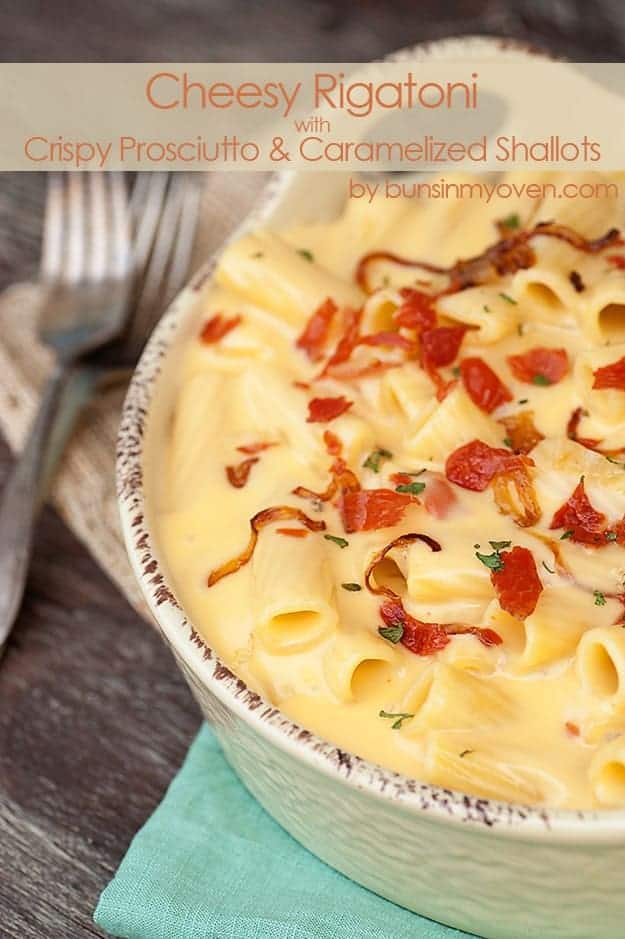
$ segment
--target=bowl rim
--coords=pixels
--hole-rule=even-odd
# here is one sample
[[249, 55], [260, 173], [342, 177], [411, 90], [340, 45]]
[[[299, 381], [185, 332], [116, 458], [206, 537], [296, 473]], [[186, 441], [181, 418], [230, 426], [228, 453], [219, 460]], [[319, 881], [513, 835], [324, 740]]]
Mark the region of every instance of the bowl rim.
[[[215, 653], [188, 618], [166, 576], [149, 522], [144, 487], [143, 446], [153, 399], [165, 358], [186, 321], [199, 291], [211, 277], [224, 246], [222, 245], [205, 263], [172, 302], [149, 339], [129, 385], [123, 407], [118, 436], [116, 469], [117, 493], [124, 540], [131, 564], [152, 616], [178, 658], [223, 705], [269, 742], [341, 784], [402, 808], [411, 814], [494, 832], [499, 835], [535, 840], [599, 844], [625, 841], [625, 810], [596, 809], [590, 810], [559, 809], [494, 800], [419, 781], [351, 753], [310, 732], [251, 689]], [[488, 52], [514, 49], [529, 55], [545, 55], [524, 42], [490, 37], [462, 37], [418, 44], [390, 55], [391, 60], [446, 47], [454, 48], [470, 40]], [[253, 225], [261, 223], [298, 175], [294, 170], [274, 175], [263, 189], [253, 209], [225, 243], [231, 241]]]

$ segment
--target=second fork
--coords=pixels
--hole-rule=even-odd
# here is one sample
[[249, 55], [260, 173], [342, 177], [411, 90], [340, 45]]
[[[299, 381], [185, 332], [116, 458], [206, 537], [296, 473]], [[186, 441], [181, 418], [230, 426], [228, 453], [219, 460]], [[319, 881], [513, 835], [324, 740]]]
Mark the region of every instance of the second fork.
[[[123, 189], [123, 203], [117, 190], [116, 214], [96, 196], [103, 188], [92, 181], [77, 195], [76, 179], [68, 176], [66, 191], [59, 194], [58, 179], [51, 180], [44, 230], [42, 277], [57, 286], [48, 296], [57, 306], [46, 307], [41, 337], [56, 344], [57, 361], [27, 442], [4, 489], [0, 504], [0, 656], [19, 609], [27, 574], [36, 518], [59, 460], [81, 412], [101, 384], [102, 377], [134, 364], [157, 311], [162, 312], [164, 298], [180, 288], [186, 273], [196, 224], [199, 187], [183, 174], [154, 174], [138, 175], [129, 207]], [[121, 285], [108, 278], [108, 297], [100, 297], [100, 311], [84, 302], [88, 285], [106, 280], [102, 273], [114, 270], [122, 279]], [[83, 296], [82, 319], [68, 308], [73, 296]], [[111, 310], [111, 300], [121, 298], [120, 305]], [[97, 315], [108, 309], [105, 320]], [[51, 323], [58, 333], [50, 335]]]

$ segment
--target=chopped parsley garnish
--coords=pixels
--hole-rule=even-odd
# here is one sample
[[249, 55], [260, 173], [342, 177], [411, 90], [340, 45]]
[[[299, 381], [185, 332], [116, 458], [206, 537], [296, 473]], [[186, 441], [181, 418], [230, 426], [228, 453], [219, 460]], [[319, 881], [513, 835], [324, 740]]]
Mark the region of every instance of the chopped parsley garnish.
[[560, 540], [566, 540], [571, 538], [574, 534], [574, 530], [567, 530], [561, 535]]
[[542, 561], [542, 566], [551, 574], [555, 574], [555, 570], [553, 570], [550, 568], [548, 566], [545, 561]]
[[505, 437], [503, 440], [503, 444], [510, 449], [513, 449], [513, 443], [510, 437]]
[[378, 448], [370, 453], [363, 464], [363, 468], [368, 468], [377, 473], [380, 468], [380, 464], [383, 459], [390, 459], [393, 455], [390, 451], [384, 448]]
[[503, 570], [504, 564], [498, 551], [495, 551], [489, 555], [481, 554], [480, 552], [476, 552], [476, 556], [486, 567], [495, 572]]
[[527, 404], [529, 399], [525, 398], [521, 399], [519, 399], [518, 404], [521, 405]]
[[389, 626], [379, 627], [378, 632], [380, 636], [394, 644], [396, 644], [402, 639], [404, 631], [404, 625], [400, 622], [395, 622]]
[[515, 229], [520, 227], [520, 218], [517, 213], [513, 213], [502, 220], [501, 225], [508, 229]]
[[593, 590], [594, 602], [596, 606], [602, 606], [606, 605], [606, 597], [602, 592], [598, 590]]
[[489, 541], [489, 545], [490, 544], [494, 551], [499, 552], [506, 549], [511, 547], [512, 542], [509, 540], [504, 541]]
[[360, 584], [352, 582], [341, 583], [341, 587], [347, 591], [355, 592], [363, 590]]
[[612, 542], [616, 541], [618, 536], [616, 532], [614, 531], [608, 531], [605, 533], [605, 537], [607, 541]]
[[457, 378], [460, 377], [461, 372], [459, 366], [454, 366], [451, 371], [452, 371], [453, 376]]
[[341, 548], [344, 548], [348, 546], [349, 542], [345, 539], [341, 537], [329, 534], [325, 534], [324, 537], [326, 540], [331, 541], [336, 544]]
[[395, 491], [399, 493], [404, 493], [414, 495], [419, 495], [426, 488], [426, 484], [421, 482], [416, 481], [411, 483], [401, 484], [395, 487]]
[[486, 313], [490, 313], [491, 311], [488, 305], [484, 304], [483, 307], [483, 311]]
[[[476, 550], [476, 556], [481, 563], [494, 572], [498, 572], [504, 569], [504, 563], [500, 556], [500, 552], [511, 546], [511, 541], [488, 541], [493, 549], [493, 553], [489, 555], [483, 554]], [[479, 547], [479, 545], [474, 545], [474, 547]]]
[[314, 255], [310, 250], [306, 249], [298, 249], [297, 253], [305, 259], [310, 262], [314, 262]]
[[392, 727], [393, 730], [397, 730], [401, 729], [403, 721], [414, 717], [414, 713], [407, 713], [403, 712], [393, 713], [380, 710], [379, 715], [380, 717], [394, 720]]
[[471, 749], [466, 749], [459, 753], [459, 758], [463, 758], [468, 755], [474, 753], [475, 751]]
[[541, 373], [536, 373], [532, 378], [532, 384], [539, 386], [549, 386], [553, 383], [547, 376]]
[[517, 301], [504, 292], [499, 292], [499, 296], [507, 302], [513, 305], [517, 305]]

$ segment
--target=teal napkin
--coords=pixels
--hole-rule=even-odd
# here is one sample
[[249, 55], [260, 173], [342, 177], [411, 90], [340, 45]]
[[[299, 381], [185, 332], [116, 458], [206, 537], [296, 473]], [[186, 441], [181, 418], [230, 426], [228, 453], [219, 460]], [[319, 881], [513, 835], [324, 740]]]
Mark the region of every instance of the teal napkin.
[[113, 880], [102, 893], [94, 917], [96, 923], [111, 934], [126, 939], [451, 939], [468, 935], [415, 915], [373, 894], [322, 863], [288, 835], [249, 794], [227, 764], [211, 731], [205, 725], [193, 744], [183, 766], [157, 810], [136, 835]]

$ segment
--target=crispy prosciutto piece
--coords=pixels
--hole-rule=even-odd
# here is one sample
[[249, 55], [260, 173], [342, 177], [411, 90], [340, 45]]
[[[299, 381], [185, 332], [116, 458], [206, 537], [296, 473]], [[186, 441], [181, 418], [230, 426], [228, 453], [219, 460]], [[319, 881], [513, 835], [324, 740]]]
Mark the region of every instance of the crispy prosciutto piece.
[[513, 470], [524, 466], [533, 465], [531, 459], [512, 453], [508, 450], [501, 448], [493, 448], [479, 440], [474, 440], [458, 448], [447, 458], [445, 471], [447, 479], [466, 489], [474, 491], [483, 491], [487, 488], [497, 473]]
[[458, 502], [456, 496], [453, 490], [445, 480], [436, 476], [428, 477], [427, 485], [422, 495], [423, 501], [426, 511], [432, 516], [438, 519], [445, 519], [453, 507]]
[[534, 413], [530, 410], [525, 410], [498, 420], [505, 429], [512, 450], [516, 453], [528, 454], [544, 437], [537, 429], [534, 424]]
[[332, 377], [340, 380], [349, 381], [381, 374], [386, 371], [393, 368], [399, 367], [404, 364], [404, 361], [395, 361], [375, 359], [371, 361], [362, 363], [353, 363], [347, 362], [340, 365], [336, 365], [332, 367], [331, 372]]
[[425, 368], [432, 367], [436, 368], [450, 365], [455, 361], [465, 334], [468, 328], [464, 326], [453, 327], [439, 326], [423, 331], [420, 338], [422, 362]]
[[483, 491], [493, 483], [495, 501], [501, 513], [511, 516], [520, 527], [527, 527], [536, 523], [541, 514], [532, 482], [529, 475], [529, 467], [533, 465], [531, 458], [521, 454], [516, 454], [502, 448], [493, 448], [479, 440], [475, 440], [460, 447], [449, 456], [446, 463], [446, 479], [472, 491]]
[[200, 333], [200, 341], [205, 344], [214, 344], [220, 340], [242, 322], [242, 316], [238, 315], [228, 318], [219, 313], [206, 321]]
[[393, 318], [398, 327], [403, 327], [415, 330], [419, 334], [436, 326], [435, 298], [423, 292], [410, 288], [403, 288], [400, 292], [402, 299], [402, 303], [395, 312]]
[[343, 457], [338, 457], [332, 465], [331, 470], [334, 479], [336, 483], [337, 491], [341, 494], [360, 491], [361, 486], [357, 476], [348, 466]]
[[485, 361], [479, 357], [475, 356], [462, 360], [460, 364], [460, 370], [463, 383], [467, 392], [473, 401], [480, 409], [489, 414], [502, 404], [512, 400], [512, 395], [509, 390]]
[[397, 525], [401, 520], [407, 507], [411, 504], [418, 504], [418, 500], [413, 496], [384, 488], [342, 492], [339, 501], [339, 509], [343, 522], [344, 528], [347, 533], [368, 530], [376, 530]]
[[330, 456], [341, 456], [342, 452], [342, 442], [338, 436], [328, 429], [329, 430], [324, 431], [323, 440], [327, 451]]
[[566, 375], [569, 369], [569, 362], [566, 350], [562, 348], [535, 347], [521, 354], [508, 356], [507, 361], [514, 376], [520, 381], [531, 384], [556, 384]]
[[410, 615], [404, 608], [402, 601], [398, 598], [386, 598], [380, 606], [380, 614], [385, 627], [401, 627], [402, 631], [400, 641], [402, 645], [414, 654], [422, 656], [432, 655], [446, 647], [454, 635], [469, 634], [475, 635], [485, 646], [499, 645], [503, 642], [501, 636], [492, 629], [458, 624], [444, 624], [422, 622]]
[[378, 347], [378, 346], [395, 347], [403, 349], [409, 352], [415, 352], [417, 348], [415, 342], [402, 334], [401, 333], [389, 330], [362, 336], [358, 341], [358, 345]]
[[625, 390], [625, 355], [622, 358], [606, 366], [600, 368], [594, 371], [593, 389], [597, 390], [612, 389]]
[[621, 255], [609, 255], [606, 259], [611, 265], [618, 269], [625, 269], [625, 256]]
[[[536, 236], [548, 236], [565, 242], [583, 253], [594, 254], [623, 243], [618, 229], [613, 228], [597, 239], [587, 239], [569, 227], [552, 222], [543, 222], [526, 231], [504, 231], [498, 241], [488, 247], [479, 255], [466, 259], [460, 259], [450, 266], [446, 267], [404, 257], [388, 252], [378, 251], [367, 254], [359, 261], [355, 273], [356, 282], [367, 293], [373, 292], [369, 279], [369, 267], [380, 260], [390, 262], [400, 266], [418, 268], [431, 273], [448, 276], [448, 285], [441, 294], [450, 294], [478, 285], [490, 283], [502, 276], [533, 267], [536, 262], [536, 255], [530, 243]], [[620, 262], [611, 262], [620, 267]]]
[[353, 402], [342, 396], [337, 397], [317, 398], [312, 399], [308, 404], [309, 413], [307, 419], [308, 423], [317, 422], [324, 423], [333, 420], [345, 412], [352, 406]]
[[[374, 375], [391, 368], [400, 366], [407, 357], [416, 357], [420, 347], [415, 338], [410, 338], [397, 330], [391, 329], [364, 335], [360, 335], [361, 311], [347, 310], [344, 313], [343, 334], [318, 377], [330, 375], [339, 379], [348, 380]], [[419, 335], [421, 331], [429, 329], [435, 325], [436, 316], [430, 297], [417, 291], [401, 291], [406, 297], [396, 312], [394, 318], [398, 327], [409, 327]], [[399, 349], [404, 355], [399, 360], [385, 361], [378, 359], [353, 364], [349, 361], [357, 347], [382, 347]], [[444, 359], [449, 357], [450, 351], [454, 358], [462, 336], [454, 329], [443, 328], [441, 334], [432, 341], [437, 341], [437, 348], [444, 347], [441, 354]]]
[[238, 451], [247, 455], [253, 455], [273, 447], [278, 446], [278, 442], [267, 442], [260, 441], [249, 444], [241, 445], [236, 448]]
[[389, 476], [389, 480], [396, 485], [409, 485], [415, 481], [413, 475], [409, 473], [399, 471], [393, 473]]
[[380, 613], [382, 620], [386, 627], [402, 627], [401, 644], [416, 655], [425, 656], [431, 655], [445, 648], [450, 643], [450, 638], [444, 626], [438, 624], [421, 622], [408, 614], [399, 598], [395, 599], [386, 598], [380, 606]]
[[251, 457], [237, 464], [226, 466], [226, 473], [228, 480], [233, 487], [238, 488], [242, 488], [246, 485], [253, 465], [260, 461], [258, 457]]
[[605, 543], [606, 516], [594, 509], [585, 491], [583, 476], [569, 499], [554, 515], [550, 525], [550, 530], [563, 528], [573, 533], [569, 536], [572, 541], [588, 545], [600, 545]]
[[348, 308], [343, 311], [343, 329], [342, 334], [333, 352], [321, 372], [319, 377], [333, 373], [333, 369], [345, 362], [349, 359], [359, 340], [359, 331], [362, 314], [362, 310], [355, 310]]
[[499, 556], [502, 566], [499, 570], [491, 570], [491, 581], [497, 593], [500, 606], [507, 612], [520, 619], [524, 619], [534, 611], [543, 588], [532, 553], [525, 547], [516, 546], [510, 550], [501, 552]]
[[310, 531], [315, 532], [325, 530], [326, 526], [324, 521], [311, 519], [299, 509], [291, 506], [273, 506], [260, 511], [250, 519], [251, 534], [247, 546], [239, 555], [209, 573], [206, 586], [211, 587], [227, 575], [237, 572], [242, 567], [252, 558], [257, 541], [259, 532], [268, 525], [279, 521], [297, 521]]
[[436, 399], [440, 402], [444, 400], [449, 393], [457, 384], [457, 380], [453, 380], [447, 381], [439, 372], [436, 368], [426, 366], [425, 370], [428, 376], [435, 386], [436, 392]]
[[316, 362], [322, 357], [324, 348], [327, 342], [330, 329], [338, 308], [336, 304], [331, 298], [327, 298], [310, 317], [304, 329], [296, 341], [296, 346], [304, 351], [311, 361]]

